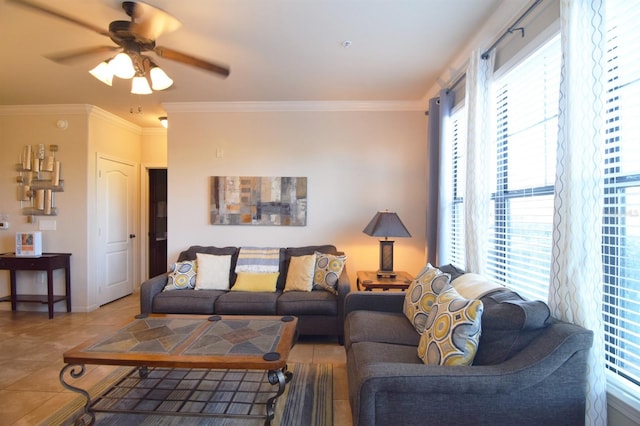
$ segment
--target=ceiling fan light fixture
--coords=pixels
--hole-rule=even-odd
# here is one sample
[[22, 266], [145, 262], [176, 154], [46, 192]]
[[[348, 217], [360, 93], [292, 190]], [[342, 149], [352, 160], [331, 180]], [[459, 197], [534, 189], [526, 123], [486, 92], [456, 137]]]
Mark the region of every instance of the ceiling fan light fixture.
[[151, 94], [152, 90], [148, 82], [146, 77], [138, 75], [132, 79], [131, 93], [141, 95]]
[[150, 72], [150, 76], [152, 87], [152, 89], [157, 91], [164, 90], [168, 88], [173, 85], [173, 81], [159, 66], [152, 66]]
[[108, 64], [113, 74], [118, 77], [124, 79], [130, 79], [135, 76], [136, 72], [131, 58], [127, 53], [121, 52], [111, 59]]
[[107, 62], [108, 61], [103, 61], [94, 68], [88, 72], [102, 82], [112, 87], [113, 73]]

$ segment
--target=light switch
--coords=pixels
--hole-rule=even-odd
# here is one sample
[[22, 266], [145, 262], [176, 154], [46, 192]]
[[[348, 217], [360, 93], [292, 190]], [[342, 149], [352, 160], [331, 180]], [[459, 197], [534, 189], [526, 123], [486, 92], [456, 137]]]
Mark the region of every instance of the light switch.
[[56, 220], [46, 219], [40, 219], [39, 222], [39, 230], [56, 230], [56, 224], [57, 226]]

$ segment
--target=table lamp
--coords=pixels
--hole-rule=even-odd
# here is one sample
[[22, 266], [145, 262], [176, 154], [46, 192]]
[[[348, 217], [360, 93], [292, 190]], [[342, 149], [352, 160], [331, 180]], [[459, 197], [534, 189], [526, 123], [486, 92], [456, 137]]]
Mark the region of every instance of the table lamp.
[[385, 238], [380, 240], [380, 263], [377, 275], [380, 278], [395, 278], [397, 274], [394, 272], [393, 263], [393, 249], [394, 241], [387, 238], [390, 237], [412, 237], [396, 213], [387, 211], [378, 211], [363, 231], [366, 235]]

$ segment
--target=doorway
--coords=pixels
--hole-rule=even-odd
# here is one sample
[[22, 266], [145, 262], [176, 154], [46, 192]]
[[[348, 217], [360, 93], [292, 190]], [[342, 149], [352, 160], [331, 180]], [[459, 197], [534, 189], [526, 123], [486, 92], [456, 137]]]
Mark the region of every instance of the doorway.
[[149, 277], [153, 277], [167, 272], [167, 169], [149, 169], [149, 183], [148, 230], [149, 241], [148, 252], [149, 266], [148, 264]]

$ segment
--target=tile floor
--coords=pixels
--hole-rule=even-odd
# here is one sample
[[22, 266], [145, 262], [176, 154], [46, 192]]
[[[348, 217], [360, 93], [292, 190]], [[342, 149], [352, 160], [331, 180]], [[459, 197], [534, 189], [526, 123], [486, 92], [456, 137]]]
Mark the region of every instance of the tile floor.
[[[59, 408], [78, 396], [62, 387], [59, 381], [59, 372], [64, 365], [62, 357], [63, 352], [91, 338], [117, 330], [130, 321], [139, 311], [138, 295], [134, 294], [104, 306], [91, 313], [76, 313], [56, 312], [54, 319], [49, 320], [46, 312], [11, 311], [8, 302], [0, 305], [0, 416], [2, 425], [37, 425]], [[344, 348], [331, 339], [303, 337], [294, 348], [290, 357], [291, 362], [308, 363], [332, 363], [334, 374], [334, 425], [350, 426], [352, 422], [348, 397], [346, 373], [346, 360]], [[77, 384], [81, 387], [88, 387], [100, 380], [115, 367], [105, 366], [87, 366], [87, 372]]]

